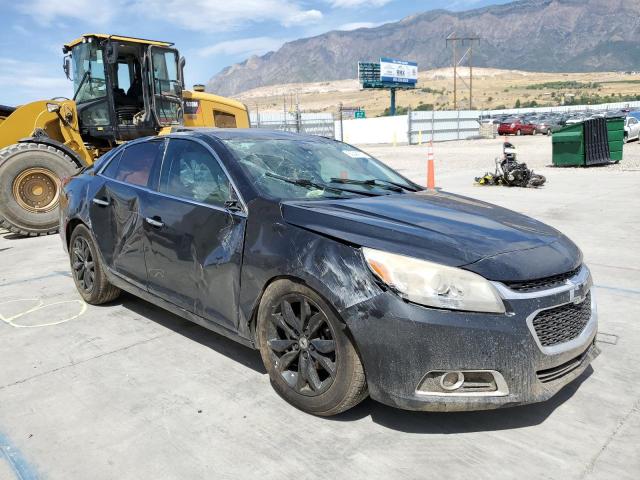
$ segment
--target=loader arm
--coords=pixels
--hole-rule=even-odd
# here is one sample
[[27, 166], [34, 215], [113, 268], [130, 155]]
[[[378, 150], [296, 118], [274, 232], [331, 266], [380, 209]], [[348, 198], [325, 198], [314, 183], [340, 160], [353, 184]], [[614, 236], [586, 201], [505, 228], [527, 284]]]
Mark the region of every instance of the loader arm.
[[[11, 107], [5, 107], [0, 113], [0, 149], [17, 143], [26, 138], [35, 138], [42, 137], [46, 140], [56, 142], [64, 146], [64, 150], [74, 152], [76, 156], [75, 160], [81, 165], [89, 165], [93, 163], [94, 157], [84, 144], [78, 128], [78, 117], [75, 102], [68, 100], [59, 101], [49, 100], [42, 100], [23, 105], [11, 110]], [[48, 111], [52, 104], [59, 107], [59, 111]]]

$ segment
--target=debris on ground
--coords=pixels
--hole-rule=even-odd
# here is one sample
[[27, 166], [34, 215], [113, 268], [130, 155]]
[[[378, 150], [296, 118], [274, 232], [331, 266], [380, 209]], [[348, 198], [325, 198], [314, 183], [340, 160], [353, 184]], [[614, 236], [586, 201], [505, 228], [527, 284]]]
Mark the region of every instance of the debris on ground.
[[504, 142], [503, 147], [503, 156], [495, 158], [495, 163], [496, 167], [494, 173], [487, 172], [483, 175], [475, 178], [475, 182], [481, 185], [498, 185], [522, 187], [531, 187], [536, 188], [541, 186], [545, 183], [546, 179], [543, 175], [535, 174], [533, 170], [528, 168], [526, 164], [517, 162], [517, 151], [515, 146], [509, 142]]

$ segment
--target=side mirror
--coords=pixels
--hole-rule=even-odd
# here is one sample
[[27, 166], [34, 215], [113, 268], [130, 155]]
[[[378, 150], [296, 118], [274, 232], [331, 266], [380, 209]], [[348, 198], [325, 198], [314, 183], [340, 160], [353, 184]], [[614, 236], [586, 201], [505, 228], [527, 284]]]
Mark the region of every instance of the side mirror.
[[63, 59], [63, 70], [65, 73], [66, 77], [68, 80], [72, 80], [71, 77], [71, 60], [70, 55], [66, 55]]

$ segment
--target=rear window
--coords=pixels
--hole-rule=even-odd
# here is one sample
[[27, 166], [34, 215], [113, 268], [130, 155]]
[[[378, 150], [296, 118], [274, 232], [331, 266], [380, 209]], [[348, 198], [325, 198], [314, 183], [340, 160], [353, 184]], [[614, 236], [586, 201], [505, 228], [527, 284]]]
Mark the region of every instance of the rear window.
[[128, 146], [125, 149], [118, 157], [113, 159], [108, 166], [103, 172], [103, 175], [121, 181], [139, 186], [147, 187], [151, 186], [153, 175], [151, 173], [156, 171], [155, 164], [157, 159], [160, 158], [164, 148], [164, 141], [149, 141]]
[[215, 126], [221, 128], [236, 128], [236, 119], [235, 115], [220, 111], [214, 110], [214, 118]]

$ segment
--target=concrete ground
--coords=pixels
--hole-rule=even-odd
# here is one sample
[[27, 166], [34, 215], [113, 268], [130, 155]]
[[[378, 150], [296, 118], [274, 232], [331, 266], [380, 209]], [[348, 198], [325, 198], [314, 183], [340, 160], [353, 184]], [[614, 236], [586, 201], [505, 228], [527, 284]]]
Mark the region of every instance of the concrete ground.
[[[551, 162], [548, 138], [517, 139], [521, 158], [548, 177], [548, 184], [539, 190], [473, 186], [473, 177], [491, 168], [500, 148], [499, 139], [435, 144], [437, 184], [448, 190], [493, 202], [536, 217], [564, 231], [579, 244], [594, 275], [600, 316], [599, 344], [603, 352], [583, 376], [546, 403], [495, 411], [445, 414], [404, 412], [367, 400], [352, 410], [332, 419], [311, 417], [286, 404], [271, 388], [257, 353], [128, 295], [105, 307], [83, 305], [70, 277], [68, 263], [57, 236], [21, 240], [5, 232], [0, 239], [0, 479], [120, 479], [352, 478], [631, 479], [640, 478], [640, 383], [634, 373], [640, 344], [640, 144], [627, 145], [624, 162], [616, 167], [585, 169], [555, 169], [544, 166]], [[426, 147], [367, 147], [373, 153], [418, 181], [424, 182]]]

